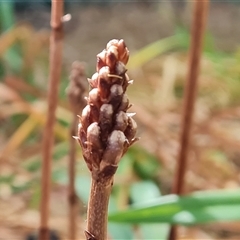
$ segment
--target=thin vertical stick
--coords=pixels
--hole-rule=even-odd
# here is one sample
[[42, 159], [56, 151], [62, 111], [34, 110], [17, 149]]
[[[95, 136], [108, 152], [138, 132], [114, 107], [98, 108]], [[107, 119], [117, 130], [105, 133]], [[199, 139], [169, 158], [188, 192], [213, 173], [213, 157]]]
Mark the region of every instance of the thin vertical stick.
[[70, 130], [70, 140], [69, 164], [69, 214], [69, 237], [71, 240], [75, 240], [76, 238], [76, 231], [77, 227], [76, 223], [77, 213], [77, 206], [78, 208], [77, 201], [77, 197], [75, 189], [75, 175], [76, 155], [76, 140], [72, 137], [77, 135], [76, 134], [76, 127], [78, 122], [78, 118], [76, 112], [73, 118], [73, 119]]
[[48, 93], [48, 103], [47, 118], [43, 138], [43, 148], [42, 152], [43, 160], [42, 165], [41, 192], [40, 215], [40, 219], [39, 240], [45, 240], [49, 239], [49, 225], [48, 227], [49, 211], [50, 194], [51, 186], [51, 163], [53, 142], [54, 142], [53, 130], [55, 122], [55, 111], [57, 106], [58, 98], [58, 88], [61, 74], [62, 58], [62, 39], [63, 35], [62, 30], [62, 21], [61, 19], [63, 15], [63, 0], [56, 1], [52, 0], [51, 24], [52, 30], [50, 40], [50, 67]]
[[[180, 151], [178, 160], [177, 165], [176, 175], [173, 186], [173, 193], [177, 194], [182, 195], [184, 190], [184, 179], [186, 171], [187, 161], [189, 146], [189, 142], [192, 125], [193, 114], [194, 110], [194, 105], [196, 97], [197, 91], [197, 83], [200, 65], [200, 60], [201, 56], [203, 39], [206, 22], [208, 7], [208, 0], [198, 1], [200, 0], [195, 0], [194, 5], [193, 17], [191, 37], [191, 41], [189, 57], [189, 68], [187, 77], [185, 94], [184, 99], [184, 103], [182, 125], [182, 130], [180, 140]], [[176, 227], [173, 225], [170, 231], [169, 240], [176, 240]]]
[[72, 137], [77, 136], [77, 128], [79, 120], [78, 114], [80, 114], [86, 103], [84, 96], [85, 91], [88, 89], [87, 82], [87, 78], [85, 74], [85, 64], [77, 61], [72, 64], [72, 69], [70, 77], [70, 81], [69, 85], [67, 89], [67, 93], [69, 101], [72, 111], [73, 115], [73, 119], [71, 125], [69, 135], [70, 135], [69, 144], [70, 147], [69, 152], [69, 164], [68, 168], [69, 180], [68, 196], [69, 208], [69, 238], [72, 240], [76, 240], [77, 226], [78, 202], [75, 186], [75, 178], [76, 172], [75, 174], [76, 160], [76, 139]]

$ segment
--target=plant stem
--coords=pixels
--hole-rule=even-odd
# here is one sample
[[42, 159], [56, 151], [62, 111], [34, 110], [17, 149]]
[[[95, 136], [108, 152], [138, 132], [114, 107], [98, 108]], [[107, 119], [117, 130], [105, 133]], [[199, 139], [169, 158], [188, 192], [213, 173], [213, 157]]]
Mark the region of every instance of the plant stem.
[[69, 234], [69, 238], [72, 240], [76, 239], [77, 224], [78, 204], [78, 200], [75, 187], [75, 176], [76, 174], [75, 170], [76, 162], [76, 138], [72, 138], [77, 135], [77, 128], [79, 121], [79, 117], [77, 116], [82, 110], [86, 103], [86, 101], [84, 97], [84, 93], [87, 88], [86, 84], [87, 80], [85, 73], [85, 64], [76, 61], [72, 64], [72, 68], [69, 85], [67, 89], [67, 93], [70, 105], [72, 109], [73, 117], [69, 133], [69, 164], [68, 168], [69, 182], [68, 192], [69, 212], [69, 228], [68, 226]]
[[77, 196], [75, 188], [75, 175], [76, 155], [76, 140], [72, 137], [77, 135], [76, 134], [76, 127], [78, 122], [78, 118], [76, 113], [74, 113], [70, 131], [70, 142], [69, 165], [69, 191], [68, 195], [69, 205], [69, 236], [71, 240], [75, 240], [76, 238], [76, 232], [77, 224], [76, 226], [77, 212], [77, 207], [78, 209], [77, 200]]
[[50, 71], [49, 75], [48, 98], [48, 104], [47, 117], [44, 131], [43, 140], [43, 147], [42, 154], [43, 158], [42, 167], [41, 190], [40, 219], [39, 240], [45, 240], [49, 239], [49, 228], [48, 224], [49, 216], [49, 204], [50, 200], [51, 180], [51, 166], [52, 150], [54, 139], [53, 130], [55, 122], [55, 113], [57, 105], [58, 99], [58, 88], [61, 74], [62, 58], [62, 39], [63, 35], [62, 30], [62, 23], [61, 18], [63, 15], [63, 0], [56, 1], [52, 0], [51, 24], [52, 30], [50, 40]]
[[[87, 239], [95, 240], [106, 240], [107, 238], [107, 233], [108, 211], [108, 206], [109, 198], [111, 193], [113, 178], [109, 179], [107, 179], [103, 177], [96, 178], [92, 177], [91, 189], [89, 202], [88, 205], [87, 224], [87, 228], [86, 235]], [[89, 237], [87, 233], [91, 233], [93, 235], [92, 239]]]
[[[180, 138], [180, 151], [177, 163], [177, 168], [174, 182], [173, 187], [173, 193], [177, 194], [182, 195], [184, 190], [184, 178], [185, 176], [188, 157], [189, 145], [190, 134], [191, 132], [194, 107], [197, 91], [197, 83], [200, 66], [200, 62], [203, 42], [203, 39], [206, 22], [208, 6], [208, 0], [201, 1], [195, 0], [194, 3], [193, 19], [192, 24], [191, 40], [189, 58], [189, 65], [184, 98], [184, 103], [182, 125], [182, 130]], [[170, 231], [169, 240], [176, 240], [176, 227], [173, 225]]]

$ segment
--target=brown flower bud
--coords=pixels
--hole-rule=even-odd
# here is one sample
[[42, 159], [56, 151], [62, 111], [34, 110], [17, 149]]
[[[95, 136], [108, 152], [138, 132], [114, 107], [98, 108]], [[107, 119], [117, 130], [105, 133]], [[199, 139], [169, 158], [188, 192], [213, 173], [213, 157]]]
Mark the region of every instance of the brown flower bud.
[[125, 74], [127, 70], [125, 64], [120, 61], [119, 60], [116, 64], [116, 65], [115, 69], [117, 74], [120, 75], [120, 76]]
[[123, 132], [116, 130], [114, 130], [108, 138], [107, 147], [103, 155], [101, 165], [100, 163], [100, 168], [107, 165], [117, 165], [120, 160], [122, 156], [124, 147], [126, 143], [126, 139], [124, 134], [123, 133]]
[[101, 68], [99, 72], [98, 83], [99, 95], [102, 102], [106, 102], [107, 98], [108, 98], [110, 85], [109, 84], [109, 76], [108, 76], [110, 72], [109, 67], [104, 67], [102, 68]]
[[90, 123], [95, 122], [97, 122], [99, 118], [99, 108], [95, 105], [90, 105]]
[[120, 54], [124, 52], [125, 50], [126, 52], [126, 47], [125, 43], [123, 39], [122, 39], [118, 41], [117, 46], [118, 44], [118, 49], [120, 53]]
[[130, 117], [128, 117], [128, 125], [125, 131], [124, 132], [124, 133], [130, 144], [131, 144], [132, 141], [134, 141], [134, 138], [136, 134], [137, 130], [137, 125], [134, 119]]
[[129, 107], [129, 100], [127, 94], [125, 94], [127, 93], [123, 94], [122, 101], [119, 107], [119, 111], [123, 111], [126, 112]]
[[97, 63], [96, 68], [98, 72], [102, 67], [106, 66], [106, 56], [107, 52], [108, 51], [104, 50], [102, 52], [97, 55]]
[[88, 104], [97, 106], [99, 108], [101, 103], [100, 101], [99, 92], [98, 88], [93, 88], [89, 93]]
[[82, 127], [85, 132], [87, 132], [87, 129], [90, 124], [91, 124], [90, 117], [90, 105], [88, 105], [82, 110], [81, 121]]
[[116, 64], [116, 63], [118, 59], [118, 52], [116, 47], [114, 46], [110, 46], [108, 50], [107, 49], [106, 60], [107, 67], [108, 65], [110, 69], [113, 69]]
[[99, 165], [102, 149], [102, 147], [100, 139], [100, 129], [96, 121], [87, 128], [87, 148], [89, 156], [92, 160], [93, 166], [96, 167]]
[[123, 89], [121, 85], [115, 84], [111, 86], [110, 90], [109, 103], [111, 103], [113, 106], [114, 110], [117, 109], [120, 105], [122, 100], [123, 94]]
[[106, 81], [109, 81], [109, 78], [110, 70], [108, 66], [105, 66], [101, 68], [98, 73], [98, 79], [102, 79], [101, 78], [108, 80]]
[[99, 125], [101, 130], [101, 138], [104, 144], [106, 141], [108, 137], [109, 133], [111, 130], [112, 124], [113, 106], [110, 104], [103, 104], [100, 109], [99, 121]]
[[125, 131], [128, 125], [128, 117], [126, 113], [122, 111], [120, 111], [116, 116], [116, 118], [114, 128], [115, 130], [119, 130], [123, 132]]
[[91, 148], [99, 149], [101, 148], [100, 135], [100, 129], [97, 122], [93, 122], [92, 125], [91, 123], [87, 129], [87, 142], [90, 143], [91, 143]]
[[98, 84], [98, 72], [97, 72], [93, 74], [90, 80], [88, 77], [88, 81], [89, 83], [91, 88], [96, 88]]
[[107, 51], [111, 46], [113, 46], [117, 47], [118, 45], [119, 40], [115, 39], [110, 40], [107, 44], [106, 47]]
[[97, 72], [88, 80], [91, 88], [87, 101], [88, 105], [83, 109], [78, 131], [78, 137], [76, 138], [81, 144], [84, 158], [91, 172], [93, 177], [100, 176], [111, 179], [117, 168], [117, 165], [123, 155], [131, 144], [136, 140], [135, 136], [137, 128], [136, 122], [132, 118], [133, 114], [127, 112], [131, 105], [125, 92], [128, 86], [132, 83], [126, 73], [127, 70], [125, 64], [128, 62], [129, 52], [123, 40], [112, 39], [107, 45], [106, 49], [97, 55]]
[[125, 64], [127, 64], [127, 63], [129, 59], [129, 51], [127, 49], [123, 52], [124, 53], [120, 55], [119, 60]]

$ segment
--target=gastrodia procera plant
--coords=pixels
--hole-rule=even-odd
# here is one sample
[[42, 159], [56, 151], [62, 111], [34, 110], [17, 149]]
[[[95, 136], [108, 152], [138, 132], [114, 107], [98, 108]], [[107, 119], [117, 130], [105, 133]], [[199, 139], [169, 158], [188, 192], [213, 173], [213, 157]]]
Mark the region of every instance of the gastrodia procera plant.
[[133, 120], [134, 113], [127, 113], [127, 112], [131, 105], [125, 90], [134, 82], [128, 78], [126, 66], [129, 58], [129, 52], [123, 40], [115, 40], [109, 41], [105, 49], [97, 55], [97, 63], [96, 68], [97, 72], [89, 79], [90, 89], [89, 95], [87, 98], [87, 105], [83, 110], [80, 119], [78, 129], [78, 140], [82, 148], [83, 156], [89, 169], [92, 173], [92, 178], [96, 177], [111, 178], [116, 171], [119, 161], [130, 145], [131, 145], [137, 140], [135, 136], [137, 129], [137, 125], [134, 119]]

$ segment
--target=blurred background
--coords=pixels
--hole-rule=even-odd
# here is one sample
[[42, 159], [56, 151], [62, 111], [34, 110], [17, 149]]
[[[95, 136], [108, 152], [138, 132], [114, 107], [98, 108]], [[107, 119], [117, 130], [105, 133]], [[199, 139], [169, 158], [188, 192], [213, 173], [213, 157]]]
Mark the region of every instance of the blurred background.
[[[68, 178], [67, 171], [69, 144], [69, 127], [73, 117], [71, 112], [66, 94], [72, 62], [76, 60], [86, 62], [86, 74], [90, 78], [95, 71], [96, 55], [104, 49], [107, 42], [114, 38], [124, 39], [130, 51], [130, 60], [128, 66], [128, 74], [135, 84], [129, 88], [129, 98], [133, 105], [131, 111], [137, 112], [136, 119], [139, 127], [138, 135], [142, 139], [131, 148], [121, 162], [116, 178], [109, 210], [124, 209], [130, 203], [140, 202], [170, 193], [179, 147], [179, 135], [183, 95], [187, 69], [192, 5], [191, 1], [79, 1], [75, 2], [70, 0], [65, 2], [65, 13], [72, 14], [72, 20], [64, 24], [64, 55], [57, 113], [53, 162], [50, 225], [63, 237], [67, 237], [67, 218], [68, 214], [67, 191]], [[49, 63], [50, 1], [0, 1], [0, 162], [0, 239], [24, 239], [28, 234], [37, 230], [39, 222], [39, 214], [41, 159], [41, 142], [45, 116]], [[233, 189], [239, 188], [240, 172], [240, 42], [239, 20], [240, 16], [240, 1], [211, 1], [200, 71], [199, 90], [195, 109], [193, 135], [191, 141], [186, 182], [186, 194], [198, 190]], [[240, 224], [236, 222], [218, 223], [180, 228], [181, 239], [236, 239], [240, 237]], [[164, 239], [169, 228], [168, 224], [136, 225], [121, 225], [109, 223], [109, 233], [112, 239]], [[89, 192], [90, 176], [81, 155], [81, 150], [78, 146], [78, 154], [76, 186], [80, 205], [78, 235], [80, 240], [84, 238], [82, 234], [85, 224], [87, 200]]]

